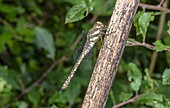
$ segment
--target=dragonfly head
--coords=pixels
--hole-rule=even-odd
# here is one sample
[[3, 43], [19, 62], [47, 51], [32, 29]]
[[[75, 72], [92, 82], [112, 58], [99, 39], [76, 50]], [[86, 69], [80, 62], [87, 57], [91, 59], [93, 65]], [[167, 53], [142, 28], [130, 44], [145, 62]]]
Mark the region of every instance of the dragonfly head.
[[102, 22], [98, 21], [94, 24], [93, 28], [104, 28], [104, 26]]

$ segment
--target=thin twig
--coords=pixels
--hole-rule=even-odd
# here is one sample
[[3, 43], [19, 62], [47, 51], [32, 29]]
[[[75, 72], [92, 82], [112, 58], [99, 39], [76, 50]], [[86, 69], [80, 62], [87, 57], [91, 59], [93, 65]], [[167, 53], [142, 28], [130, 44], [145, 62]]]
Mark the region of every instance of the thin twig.
[[112, 107], [113, 108], [118, 108], [125, 105], [136, 101], [136, 99], [140, 97], [141, 96], [143, 95], [138, 95], [138, 93], [136, 93], [135, 97], [132, 98], [128, 100], [118, 104]]
[[153, 10], [158, 10], [163, 11], [169, 13], [170, 13], [170, 9], [158, 6], [145, 4], [141, 3], [139, 3], [139, 7], [140, 7]]
[[[162, 13], [159, 20], [159, 24], [158, 27], [156, 40], [160, 40], [162, 36], [163, 31], [165, 23], [166, 15], [166, 13]], [[149, 67], [149, 71], [151, 74], [154, 70], [156, 63], [158, 54], [155, 50], [153, 53], [150, 62], [151, 60]], [[161, 1], [163, 4], [163, 8], [164, 6], [166, 8], [168, 5], [168, 0], [167, 0], [163, 3], [163, 0]]]
[[75, 48], [81, 39], [83, 37], [81, 35], [83, 34], [79, 34], [79, 35], [74, 42], [70, 48], [71, 51], [75, 49]]
[[41, 82], [42, 82], [45, 77], [56, 67], [56, 65], [64, 61], [68, 60], [66, 56], [63, 56], [63, 57], [53, 63], [47, 70], [47, 71], [44, 72], [34, 83], [25, 90], [24, 94], [27, 93], [33, 88], [39, 85], [40, 83]]
[[25, 92], [25, 87], [22, 79], [20, 77], [18, 80], [21, 90], [22, 93]]
[[128, 46], [143, 46], [149, 49], [154, 50], [155, 50], [155, 46], [153, 45], [151, 45], [147, 43], [141, 43], [136, 41], [134, 42], [127, 41]]
[[[127, 41], [127, 45], [130, 46], [143, 46], [151, 50], [155, 50], [155, 46], [153, 45], [147, 44], [149, 43], [142, 43], [135, 41], [136, 42]], [[169, 51], [170, 53], [170, 48], [168, 48], [164, 51]]]
[[161, 0], [160, 4], [157, 6], [162, 6], [162, 5], [164, 2], [164, 0]]

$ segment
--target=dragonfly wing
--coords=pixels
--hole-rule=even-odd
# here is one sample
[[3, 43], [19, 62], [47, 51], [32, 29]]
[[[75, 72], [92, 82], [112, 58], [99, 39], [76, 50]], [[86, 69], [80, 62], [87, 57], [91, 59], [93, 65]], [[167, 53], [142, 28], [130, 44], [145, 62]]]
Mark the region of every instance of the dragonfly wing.
[[75, 60], [76, 62], [78, 58], [82, 52], [85, 44], [86, 42], [87, 36], [87, 32], [83, 30], [81, 36], [81, 40], [78, 44], [78, 48], [79, 47], [73, 55], [74, 62]]
[[91, 60], [92, 58], [92, 53], [93, 51], [91, 49], [89, 53], [88, 53], [84, 59], [85, 60]]
[[75, 60], [76, 62], [79, 57], [83, 49], [83, 47], [80, 47], [80, 49], [79, 47], [73, 55], [74, 62]]

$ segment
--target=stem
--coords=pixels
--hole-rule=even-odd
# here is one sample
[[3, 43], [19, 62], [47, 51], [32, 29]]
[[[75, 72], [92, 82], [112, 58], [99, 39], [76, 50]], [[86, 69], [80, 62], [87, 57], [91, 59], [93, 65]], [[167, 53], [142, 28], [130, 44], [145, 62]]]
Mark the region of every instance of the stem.
[[129, 42], [127, 42], [128, 46], [143, 46], [151, 50], [155, 50], [155, 46], [151, 45], [147, 43], [141, 43], [136, 41], [134, 42], [127, 41]]
[[[157, 35], [156, 40], [160, 40], [162, 35], [163, 29], [163, 27], [165, 23], [166, 13], [165, 12], [161, 14], [159, 22]], [[153, 71], [154, 71], [157, 59], [158, 54], [155, 50], [152, 55], [150, 65], [149, 66], [149, 70], [151, 74]], [[163, 4], [164, 7], [167, 7], [168, 3], [168, 0], [166, 0]]]
[[111, 17], [108, 28], [107, 29], [102, 48], [101, 49], [96, 63], [92, 74], [91, 78], [85, 97], [83, 101], [82, 108], [104, 108], [106, 102], [109, 94], [110, 89], [115, 78], [119, 62], [125, 47], [128, 37], [130, 31], [134, 16], [136, 12], [138, 6], [139, 0], [117, 0], [116, 3], [115, 8]]
[[138, 98], [142, 95], [138, 95], [138, 93], [136, 93], [135, 97], [132, 98], [128, 100], [118, 104], [112, 107], [113, 108], [118, 108], [130, 103], [135, 102], [137, 98]]
[[[140, 7], [152, 10], [158, 10], [163, 11], [167, 13], [170, 13], [170, 9], [158, 6], [145, 4], [141, 3], [139, 3], [139, 7]], [[167, 2], [169, 0], [165, 1]]]

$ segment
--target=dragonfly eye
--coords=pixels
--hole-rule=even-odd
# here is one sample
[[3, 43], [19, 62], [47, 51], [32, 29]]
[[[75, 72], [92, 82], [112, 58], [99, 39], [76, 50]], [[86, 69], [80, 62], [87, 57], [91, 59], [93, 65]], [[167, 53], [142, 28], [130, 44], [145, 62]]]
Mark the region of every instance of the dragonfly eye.
[[102, 22], [99, 21], [95, 22], [99, 25], [103, 25]]
[[99, 21], [98, 20], [94, 26], [96, 28], [103, 28], [104, 26], [102, 22]]

